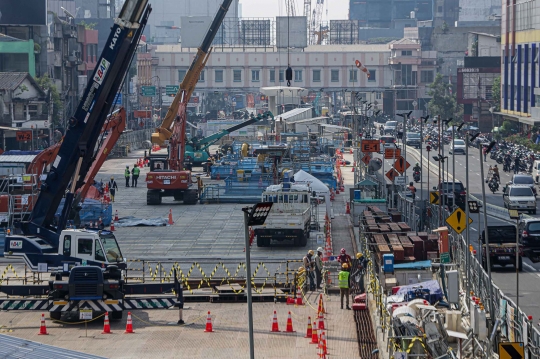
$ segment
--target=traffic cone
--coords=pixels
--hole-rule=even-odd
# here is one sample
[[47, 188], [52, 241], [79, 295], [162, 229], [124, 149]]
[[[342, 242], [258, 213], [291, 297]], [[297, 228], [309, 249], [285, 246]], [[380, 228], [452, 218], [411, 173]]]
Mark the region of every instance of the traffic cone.
[[205, 330], [204, 332], [213, 332], [213, 327], [211, 318], [210, 311], [208, 311], [207, 316], [207, 318]]
[[349, 153], [352, 154], [353, 154], [353, 150], [351, 147]]
[[310, 343], [311, 344], [317, 344], [319, 343], [319, 339], [317, 333], [317, 329], [315, 325], [312, 329], [312, 339]]
[[278, 325], [277, 316], [276, 311], [274, 311], [274, 314], [272, 323], [272, 327], [271, 332], [280, 332]]
[[119, 220], [118, 213], [117, 209], [115, 213], [114, 221], [118, 222]]
[[104, 324], [104, 328], [102, 334], [111, 334], [110, 324], [109, 319], [108, 312], [106, 312], [105, 315]]
[[323, 330], [325, 329], [324, 318], [323, 316], [319, 316], [318, 319], [318, 329]]
[[311, 317], [308, 317], [308, 321], [307, 330], [305, 338], [311, 338], [312, 336], [312, 330]]
[[47, 328], [46, 330], [45, 317], [43, 313], [42, 314], [41, 319], [40, 330], [38, 334], [39, 335], [48, 335]]
[[128, 312], [128, 315], [127, 320], [125, 333], [128, 334], [134, 333], [132, 321], [131, 312]]
[[324, 352], [323, 348], [322, 343], [321, 343], [318, 348], [318, 353], [319, 359], [326, 359], [327, 357], [325, 353]]
[[346, 202], [346, 214], [350, 214], [350, 206], [349, 202]]
[[110, 230], [111, 232], [115, 231], [114, 221], [115, 220], [111, 221]]
[[173, 225], [174, 223], [172, 215], [172, 210], [171, 208], [169, 214], [168, 223], [169, 225]]
[[288, 315], [288, 316], [286, 328], [286, 332], [297, 332], [293, 329], [293, 325], [291, 316], [291, 312], [289, 310]]
[[286, 304], [289, 305], [295, 304], [295, 300], [292, 296], [291, 294], [293, 293], [289, 293], [287, 297]]
[[323, 348], [323, 354], [326, 355], [328, 354], [327, 349], [326, 335], [325, 332], [322, 332], [321, 336], [321, 340]]
[[321, 292], [319, 300], [319, 305], [318, 312], [324, 314], [326, 314], [325, 308], [324, 306], [323, 295]]
[[297, 292], [296, 305], [303, 305], [302, 294], [299, 286]]

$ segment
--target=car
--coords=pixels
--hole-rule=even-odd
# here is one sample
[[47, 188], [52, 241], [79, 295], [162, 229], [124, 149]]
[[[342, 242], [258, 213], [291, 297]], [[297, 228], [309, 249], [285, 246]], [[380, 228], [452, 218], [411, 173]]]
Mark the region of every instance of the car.
[[445, 181], [440, 183], [438, 187], [433, 187], [433, 189], [441, 192], [442, 203], [451, 206], [456, 205], [463, 209], [465, 208], [466, 198], [466, 189], [461, 181]]
[[454, 140], [450, 146], [449, 153], [452, 154], [456, 154], [460, 153], [462, 154], [466, 154], [466, 145], [464, 140], [458, 139], [454, 139]]
[[384, 134], [392, 134], [396, 131], [397, 127], [397, 121], [387, 121], [384, 127]]
[[533, 174], [535, 182], [538, 183], [540, 178], [540, 160], [535, 160], [533, 164]]
[[406, 145], [414, 147], [418, 149], [421, 147], [421, 137], [420, 133], [407, 133], [406, 136]]
[[386, 149], [393, 148], [399, 148], [399, 146], [394, 142], [385, 142], [380, 145], [380, 149], [379, 153], [384, 154]]
[[519, 232], [522, 244], [523, 244], [525, 250], [532, 249], [540, 250], [540, 218], [525, 218], [520, 221], [519, 226]]
[[531, 187], [532, 190], [535, 196], [537, 195], [537, 191], [536, 189], [534, 180], [532, 176], [527, 174], [514, 174], [511, 181], [507, 184], [512, 185], [525, 185]]
[[524, 185], [507, 185], [503, 190], [503, 202], [505, 208], [518, 210], [520, 212], [529, 212], [536, 215], [536, 198], [530, 186]]

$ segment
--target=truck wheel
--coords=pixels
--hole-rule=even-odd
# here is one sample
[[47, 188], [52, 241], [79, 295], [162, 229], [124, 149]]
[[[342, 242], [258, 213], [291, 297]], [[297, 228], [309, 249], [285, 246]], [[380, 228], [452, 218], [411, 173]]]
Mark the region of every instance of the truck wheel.
[[173, 196], [175, 201], [182, 201], [184, 198], [184, 194], [182, 192], [178, 191], [179, 192], [175, 192]]
[[49, 312], [50, 318], [52, 320], [60, 320], [61, 318], [62, 312]]
[[121, 320], [123, 315], [123, 311], [115, 311], [117, 312], [113, 312], [109, 313], [111, 314], [111, 319], [114, 320]]
[[147, 205], [160, 205], [161, 203], [161, 199], [160, 192], [158, 191], [153, 190], [149, 190], [148, 192], [147, 190]]
[[523, 271], [523, 260], [521, 256], [519, 259], [518, 271], [521, 272]]
[[198, 196], [197, 195], [197, 191], [195, 190], [186, 190], [188, 191], [184, 191], [183, 197], [184, 201], [184, 204], [196, 204]]

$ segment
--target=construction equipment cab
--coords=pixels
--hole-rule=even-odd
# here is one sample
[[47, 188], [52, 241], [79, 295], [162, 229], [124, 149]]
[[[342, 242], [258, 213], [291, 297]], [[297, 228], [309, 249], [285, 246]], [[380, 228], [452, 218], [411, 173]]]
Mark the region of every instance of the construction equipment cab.
[[114, 265], [121, 269], [125, 269], [126, 265], [118, 244], [112, 232], [104, 230], [85, 230], [65, 229], [60, 233], [58, 249], [45, 243], [41, 238], [33, 236], [23, 236], [13, 235], [9, 237], [9, 241], [6, 246], [5, 256], [12, 258], [22, 258], [35, 272], [39, 268], [41, 272], [44, 265], [47, 264], [47, 270], [54, 269], [64, 269], [66, 265], [93, 265], [101, 267], [103, 266]]

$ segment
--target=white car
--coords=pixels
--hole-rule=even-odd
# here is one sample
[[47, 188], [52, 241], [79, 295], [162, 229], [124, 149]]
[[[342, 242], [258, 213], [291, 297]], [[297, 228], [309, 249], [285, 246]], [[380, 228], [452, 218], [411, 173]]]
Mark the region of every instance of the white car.
[[449, 153], [452, 154], [454, 153], [457, 154], [459, 153], [466, 154], [466, 145], [464, 140], [459, 139], [455, 139], [452, 143], [450, 147]]
[[385, 149], [390, 149], [399, 148], [397, 144], [395, 143], [387, 143], [387, 142], [380, 145], [380, 149], [379, 153], [383, 154], [385, 153]]
[[510, 209], [515, 209], [519, 211], [527, 211], [536, 214], [536, 198], [530, 186], [518, 185], [509, 185], [504, 188], [503, 193], [503, 197], [504, 207]]

